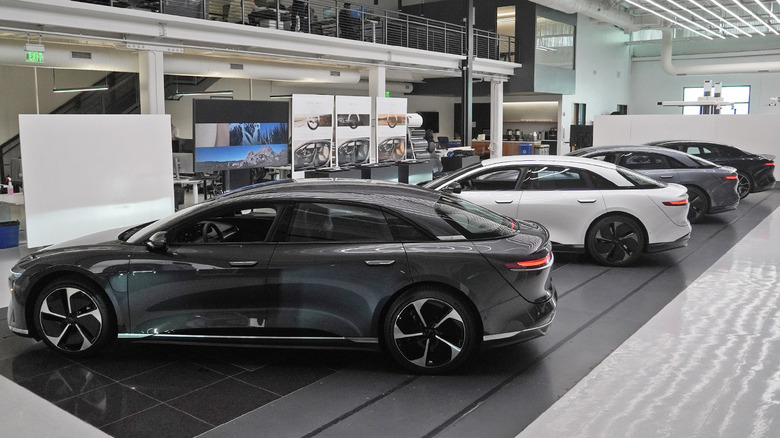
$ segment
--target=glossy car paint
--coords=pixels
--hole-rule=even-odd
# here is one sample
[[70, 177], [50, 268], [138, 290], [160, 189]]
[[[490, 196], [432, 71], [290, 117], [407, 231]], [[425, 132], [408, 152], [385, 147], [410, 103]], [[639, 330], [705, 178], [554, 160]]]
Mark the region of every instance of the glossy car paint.
[[[737, 192], [737, 173], [735, 168], [721, 166], [676, 150], [651, 146], [605, 146], [585, 148], [575, 151], [567, 155], [600, 159], [630, 168], [636, 171], [663, 182], [672, 182], [699, 189], [707, 195], [709, 207], [705, 213], [713, 214], [736, 209], [739, 203], [739, 196]], [[655, 168], [649, 169], [632, 167], [626, 164], [627, 157], [636, 152], [662, 155], [679, 163], [682, 167], [672, 168]]]
[[[553, 318], [556, 298], [550, 275], [551, 262], [536, 269], [512, 270], [502, 265], [523, 260], [536, 260], [550, 255], [549, 235], [544, 228], [531, 222], [515, 221], [512, 236], [481, 240], [468, 240], [433, 210], [442, 194], [413, 186], [372, 181], [325, 181], [321, 180], [265, 184], [232, 192], [200, 204], [143, 228], [126, 241], [118, 240], [119, 231], [104, 232], [45, 249], [23, 259], [13, 268], [10, 282], [13, 297], [9, 309], [8, 323], [14, 333], [39, 338], [32, 321], [34, 298], [46, 284], [65, 275], [76, 276], [95, 285], [110, 300], [119, 338], [162, 340], [277, 343], [287, 345], [333, 345], [354, 348], [377, 348], [383, 314], [390, 302], [414, 285], [432, 285], [467, 298], [481, 320], [484, 341], [498, 343], [523, 340], [545, 334]], [[247, 243], [209, 242], [169, 243], [163, 252], [146, 246], [152, 237], [178, 229], [218, 211], [271, 204], [286, 206], [309, 201], [340, 203], [380, 208], [415, 225], [429, 237], [420, 241], [380, 242], [303, 242], [273, 241], [273, 232], [263, 241]], [[275, 220], [283, 221], [287, 213], [280, 213]]]
[[775, 168], [774, 161], [776, 157], [772, 155], [752, 153], [734, 146], [710, 142], [681, 140], [668, 140], [647, 143], [648, 145], [664, 147], [678, 150], [707, 160], [719, 165], [733, 167], [740, 173], [740, 196], [743, 197], [750, 193], [758, 192], [774, 188], [776, 180], [773, 173]]
[[596, 189], [580, 190], [523, 190], [522, 185], [512, 190], [463, 190], [458, 196], [508, 216], [542, 223], [550, 232], [551, 239], [561, 249], [583, 249], [586, 232], [595, 221], [606, 214], [626, 214], [639, 220], [646, 231], [648, 240], [648, 249], [679, 241], [690, 234], [691, 228], [686, 218], [687, 208], [665, 206], [663, 201], [686, 199], [686, 188], [672, 183], [666, 187], [650, 189], [634, 189], [630, 182], [618, 173], [615, 165], [582, 158], [559, 156], [508, 156], [500, 158], [486, 160], [460, 172], [430, 182], [425, 186], [437, 190], [446, 190], [450, 184], [467, 180], [485, 171], [520, 169], [530, 166], [562, 166], [592, 172], [618, 186], [613, 190]]

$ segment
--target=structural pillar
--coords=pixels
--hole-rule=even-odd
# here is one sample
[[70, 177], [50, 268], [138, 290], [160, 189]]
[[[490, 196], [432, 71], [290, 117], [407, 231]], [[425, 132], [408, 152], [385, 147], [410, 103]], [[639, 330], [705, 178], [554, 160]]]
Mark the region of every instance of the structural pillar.
[[490, 118], [491, 122], [490, 127], [490, 154], [491, 158], [501, 157], [503, 153], [503, 80], [491, 79], [490, 112]]
[[461, 134], [461, 146], [470, 146], [472, 135], [472, 106], [473, 94], [472, 75], [474, 47], [474, 25], [475, 13], [473, 5], [473, 0], [467, 0], [466, 35], [466, 58], [461, 62], [462, 78], [462, 121], [463, 131]]
[[370, 159], [371, 162], [377, 162], [377, 135], [376, 131], [377, 123], [377, 114], [376, 112], [377, 98], [385, 96], [386, 90], [386, 67], [371, 67], [369, 70], [369, 95], [371, 98], [372, 104], [371, 136]]
[[141, 114], [165, 114], [164, 77], [164, 66], [163, 53], [156, 51], [141, 51], [139, 54], [139, 71], [140, 93]]

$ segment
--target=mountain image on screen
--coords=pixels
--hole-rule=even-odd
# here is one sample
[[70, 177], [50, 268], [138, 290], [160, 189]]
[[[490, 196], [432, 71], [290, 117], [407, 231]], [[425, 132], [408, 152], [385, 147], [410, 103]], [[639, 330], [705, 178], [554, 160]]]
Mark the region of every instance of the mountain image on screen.
[[278, 166], [283, 166], [289, 164], [288, 130], [288, 123], [231, 123], [217, 126], [217, 132], [223, 125], [225, 130], [224, 143], [219, 140], [219, 133], [217, 137], [217, 145], [212, 147], [196, 147], [195, 171], [213, 171]]

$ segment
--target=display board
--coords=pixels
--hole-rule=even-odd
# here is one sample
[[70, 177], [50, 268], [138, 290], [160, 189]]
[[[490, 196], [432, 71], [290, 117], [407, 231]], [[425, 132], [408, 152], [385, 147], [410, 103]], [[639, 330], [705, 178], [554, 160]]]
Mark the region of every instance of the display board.
[[335, 158], [338, 167], [369, 163], [370, 159], [371, 143], [371, 97], [335, 96], [336, 121], [337, 120], [335, 135], [336, 139], [335, 143], [336, 147]]
[[780, 155], [780, 148], [777, 144], [777, 140], [780, 136], [780, 114], [736, 115], [604, 115], [594, 117], [593, 146], [642, 144], [650, 141], [671, 140], [699, 140], [732, 145], [753, 153]]
[[333, 166], [332, 149], [333, 140], [334, 96], [330, 95], [319, 95], [293, 94], [292, 99], [292, 119], [293, 177], [303, 177], [305, 171]]
[[406, 127], [407, 99], [403, 98], [398, 98], [378, 97], [376, 100], [376, 140], [377, 144], [376, 149], [376, 162], [393, 162], [399, 160], [405, 159], [406, 147]]
[[23, 166], [27, 235], [27, 245], [32, 248], [58, 243], [84, 235], [120, 227], [130, 226], [167, 216], [174, 212], [173, 179], [171, 164], [171, 124], [169, 115], [19, 115], [19, 124]]
[[193, 112], [195, 153], [194, 170], [200, 172], [246, 169], [261, 167], [282, 166], [289, 164], [289, 103], [281, 101], [252, 101], [196, 99], [193, 103]]

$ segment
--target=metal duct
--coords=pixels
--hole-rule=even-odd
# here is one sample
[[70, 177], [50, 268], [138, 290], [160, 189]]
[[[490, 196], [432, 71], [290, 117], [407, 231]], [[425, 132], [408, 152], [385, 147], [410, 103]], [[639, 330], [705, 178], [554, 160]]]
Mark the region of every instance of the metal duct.
[[663, 29], [663, 41], [660, 61], [664, 71], [668, 74], [674, 76], [697, 75], [727, 74], [734, 73], [780, 72], [780, 62], [776, 61], [723, 64], [718, 64], [694, 65], [683, 67], [677, 67], [672, 64], [672, 33], [671, 29]]
[[598, 0], [531, 0], [537, 4], [569, 14], [579, 13], [596, 20], [617, 26], [625, 31], [629, 31], [636, 26], [633, 17], [626, 12], [615, 8], [610, 8], [604, 3]]

